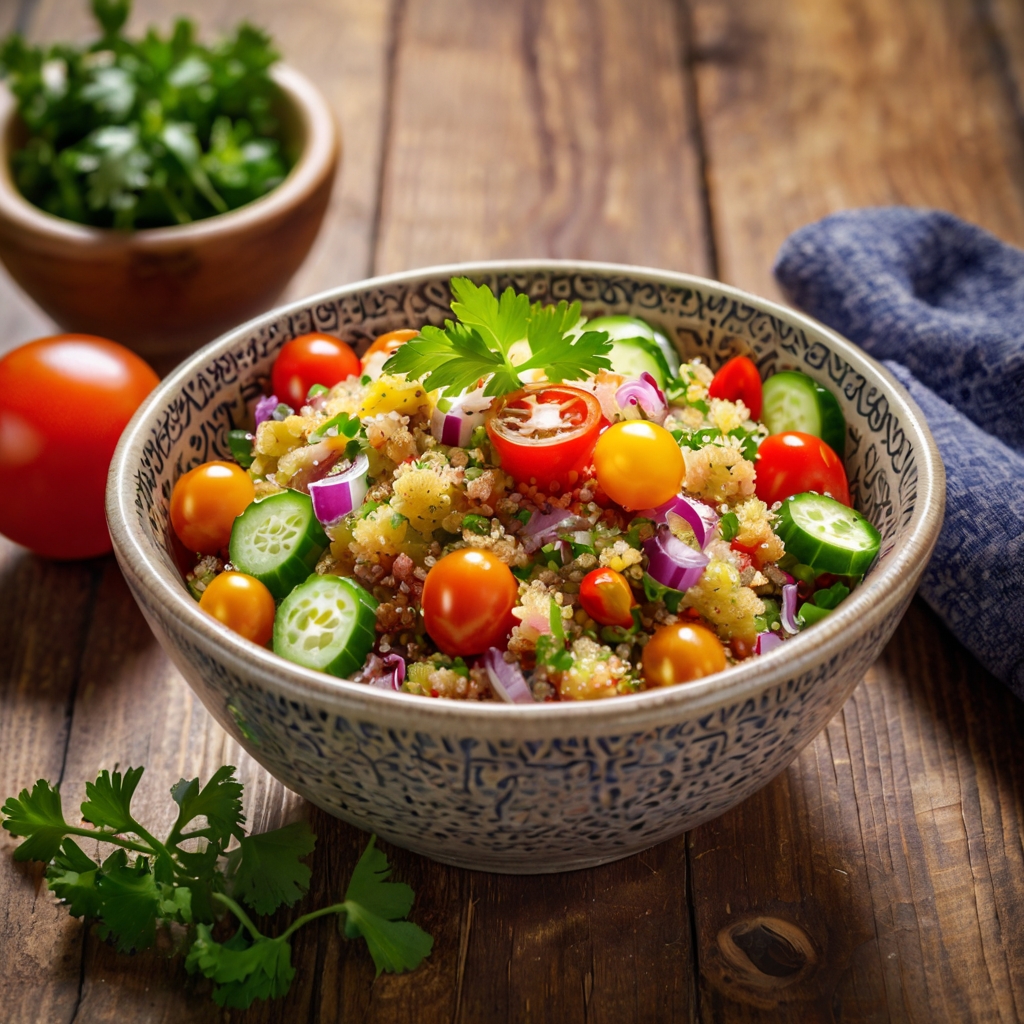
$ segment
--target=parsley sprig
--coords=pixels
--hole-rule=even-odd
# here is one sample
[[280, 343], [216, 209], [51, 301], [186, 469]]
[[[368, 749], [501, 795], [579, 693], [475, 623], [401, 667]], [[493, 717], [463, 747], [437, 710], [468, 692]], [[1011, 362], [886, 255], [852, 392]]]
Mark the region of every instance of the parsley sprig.
[[[455, 396], [474, 387], [481, 378], [488, 378], [483, 394], [496, 397], [522, 388], [522, 372], [542, 368], [549, 381], [579, 380], [602, 369], [611, 369], [608, 354], [612, 346], [605, 332], [580, 331], [581, 309], [579, 302], [544, 306], [507, 287], [498, 299], [487, 285], [476, 285], [467, 278], [452, 278], [451, 287], [454, 298], [451, 307], [458, 321], [446, 320], [443, 328], [424, 326], [419, 335], [398, 348], [383, 366], [385, 373], [404, 373], [421, 380], [428, 390], [442, 389]], [[529, 357], [515, 364], [511, 357], [513, 346], [524, 339], [529, 347]]]
[[[298, 928], [322, 916], [335, 914], [346, 938], [364, 937], [379, 975], [382, 971], [399, 972], [415, 968], [432, 950], [432, 937], [406, 918], [415, 897], [409, 885], [388, 881], [391, 869], [372, 837], [355, 868], [342, 902], [300, 916], [277, 937], [261, 933], [244, 906], [261, 915], [295, 904], [308, 890], [312, 872], [302, 860], [314, 851], [315, 837], [305, 822], [296, 822], [267, 833], [245, 835], [241, 799], [243, 789], [232, 766], [224, 766], [202, 788], [198, 779], [181, 780], [170, 790], [179, 812], [170, 833], [160, 841], [133, 816], [131, 803], [144, 769], [104, 772], [86, 786], [86, 801], [81, 804], [82, 818], [94, 828], [66, 822], [59, 791], [43, 779], [2, 804], [3, 828], [24, 840], [15, 850], [14, 859], [45, 861], [48, 886], [73, 916], [96, 919], [98, 934], [124, 953], [154, 945], [158, 928], [179, 928], [188, 948], [185, 967], [214, 981], [213, 999], [221, 1006], [246, 1008], [255, 1000], [285, 995], [294, 977], [289, 940]], [[72, 837], [85, 837], [115, 848], [102, 860], [90, 858]], [[240, 922], [236, 932], [223, 943], [213, 936], [228, 912]]]

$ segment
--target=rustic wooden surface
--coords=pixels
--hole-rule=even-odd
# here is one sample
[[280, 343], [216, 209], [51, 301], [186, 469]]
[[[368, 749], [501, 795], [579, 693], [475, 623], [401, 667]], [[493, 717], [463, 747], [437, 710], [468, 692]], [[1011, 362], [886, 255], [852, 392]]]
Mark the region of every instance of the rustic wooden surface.
[[[343, 167], [322, 237], [289, 291], [296, 296], [375, 273], [458, 259], [542, 255], [618, 260], [704, 273], [777, 298], [770, 262], [787, 232], [836, 208], [893, 202], [944, 207], [1024, 244], [1024, 6], [1017, 0], [343, 0], [136, 0], [135, 26], [187, 12], [212, 33], [244, 16], [271, 29], [287, 59], [313, 75], [338, 111], [345, 142]], [[435, 936], [435, 953], [419, 972], [375, 980], [369, 956], [323, 921], [297, 934], [297, 978], [287, 999], [226, 1016], [171, 962], [155, 954], [116, 956], [53, 903], [36, 872], [10, 861], [11, 840], [0, 841], [0, 1020], [14, 1022], [412, 1021], [717, 1022], [1017, 1021], [1024, 1018], [1023, 709], [972, 660], [923, 605], [916, 602], [887, 649], [841, 712], [780, 778], [721, 819], [627, 861], [565, 876], [511, 878], [451, 869], [390, 849], [397, 873], [417, 889], [416, 919]], [[309, 906], [336, 898], [366, 837], [302, 803], [262, 771], [214, 724], [152, 639], [110, 557], [79, 564], [49, 564], [0, 539], [0, 797], [43, 777], [61, 782], [69, 807], [102, 766], [146, 764], [138, 799], [144, 813], [167, 820], [167, 789], [177, 778], [234, 762], [246, 783], [249, 824], [259, 830], [305, 814], [319, 836]], [[17, 24], [36, 40], [85, 33], [84, 0], [1, 0], [0, 34]], [[0, 351], [47, 331], [49, 325], [0, 272]]]

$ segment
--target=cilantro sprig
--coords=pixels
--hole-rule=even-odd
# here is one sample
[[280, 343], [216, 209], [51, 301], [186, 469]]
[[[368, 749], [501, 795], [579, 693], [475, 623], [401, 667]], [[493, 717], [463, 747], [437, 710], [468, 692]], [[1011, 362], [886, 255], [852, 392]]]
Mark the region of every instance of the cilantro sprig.
[[[398, 348], [383, 366], [385, 373], [404, 373], [421, 380], [428, 390], [442, 389], [455, 396], [474, 387], [481, 378], [488, 378], [483, 394], [496, 397], [522, 388], [522, 372], [541, 368], [551, 382], [577, 380], [611, 367], [608, 355], [612, 346], [605, 332], [580, 331], [581, 307], [579, 303], [542, 306], [508, 286], [498, 299], [487, 285], [476, 285], [467, 278], [452, 278], [451, 288], [454, 298], [451, 307], [458, 320], [446, 320], [443, 328], [424, 326], [419, 335]], [[525, 339], [530, 354], [522, 361], [512, 362], [513, 345]]]
[[[181, 779], [170, 791], [179, 812], [168, 836], [161, 841], [137, 821], [131, 803], [144, 769], [104, 772], [87, 785], [80, 815], [94, 827], [72, 824], [65, 820], [60, 792], [43, 779], [0, 806], [4, 830], [25, 840], [14, 850], [14, 859], [45, 861], [48, 886], [73, 916], [96, 919], [98, 934], [124, 953], [154, 945], [158, 929], [177, 929], [185, 935], [186, 969], [214, 981], [213, 997], [220, 1006], [246, 1008], [255, 1000], [284, 996], [294, 978], [289, 941], [297, 929], [322, 916], [335, 914], [346, 937], [365, 939], [378, 973], [412, 970], [431, 952], [433, 939], [407, 918], [415, 896], [409, 885], [388, 881], [391, 869], [372, 836], [354, 870], [342, 902], [300, 916], [277, 937], [260, 933], [245, 907], [262, 916], [295, 903], [308, 892], [312, 872], [302, 860], [314, 851], [315, 837], [305, 822], [296, 822], [267, 833], [245, 835], [241, 800], [243, 789], [232, 766], [224, 766], [202, 787], [198, 779]], [[72, 837], [85, 837], [114, 848], [103, 860], [90, 858]], [[215, 937], [229, 912], [240, 924], [227, 942]]]

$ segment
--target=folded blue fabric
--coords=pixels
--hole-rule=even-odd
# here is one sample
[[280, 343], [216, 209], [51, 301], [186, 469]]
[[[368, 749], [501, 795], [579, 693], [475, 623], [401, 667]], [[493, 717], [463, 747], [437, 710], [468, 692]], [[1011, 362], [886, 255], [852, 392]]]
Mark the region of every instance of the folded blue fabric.
[[1019, 697], [1024, 699], [1024, 394], [1024, 252], [945, 212], [892, 208], [845, 211], [798, 230], [781, 247], [773, 270], [792, 301], [887, 364], [925, 413], [947, 471], [947, 512], [935, 553], [922, 579], [921, 593], [962, 643]]

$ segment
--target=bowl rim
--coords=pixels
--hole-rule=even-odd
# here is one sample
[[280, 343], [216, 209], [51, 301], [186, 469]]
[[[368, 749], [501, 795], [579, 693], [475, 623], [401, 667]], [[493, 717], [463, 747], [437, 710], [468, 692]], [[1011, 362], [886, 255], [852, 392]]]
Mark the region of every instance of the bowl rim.
[[[616, 731], [643, 726], [669, 712], [678, 720], [745, 699], [806, 673], [839, 655], [854, 636], [884, 621], [916, 585], [941, 530], [945, 503], [945, 469], [922, 412], [894, 375], [849, 341], [805, 314], [721, 282], [691, 274], [606, 262], [546, 259], [518, 259], [445, 264], [374, 277], [324, 291], [275, 308], [227, 332], [194, 353], [162, 381], [138, 409], [119, 440], [109, 471], [106, 499], [108, 525], [117, 558], [130, 583], [142, 589], [164, 616], [214, 649], [223, 648], [222, 659], [274, 681], [275, 688], [303, 701], [312, 698], [372, 717], [388, 714], [456, 727], [484, 721], [493, 729], [500, 722], [562, 731], [572, 721], [584, 730], [599, 727]], [[754, 307], [823, 338], [866, 379], [866, 386], [883, 385], [891, 408], [913, 446], [918, 468], [916, 505], [894, 560], [875, 578], [865, 582], [825, 620], [769, 652], [702, 679], [672, 687], [598, 700], [528, 705], [432, 699], [378, 689], [300, 667], [240, 637], [200, 610], [179, 576], [158, 562], [135, 511], [133, 468], [150, 433], [149, 417], [218, 353], [240, 343], [264, 325], [325, 302], [335, 302], [350, 295], [395, 284], [411, 285], [452, 276], [526, 272], [579, 273], [628, 276], [635, 280], [686, 288], [708, 289]]]
[[282, 182], [266, 194], [236, 209], [186, 224], [127, 231], [83, 225], [52, 214], [32, 204], [18, 190], [11, 172], [7, 142], [12, 118], [17, 114], [17, 104], [8, 86], [0, 81], [0, 221], [34, 238], [37, 243], [58, 249], [66, 256], [70, 246], [73, 251], [130, 248], [154, 251], [242, 233], [277, 216], [286, 215], [302, 198], [315, 190], [324, 178], [335, 172], [340, 154], [340, 134], [334, 112], [314, 83], [297, 69], [278, 62], [268, 72], [301, 119], [305, 138], [302, 152]]

